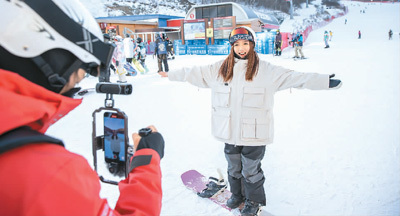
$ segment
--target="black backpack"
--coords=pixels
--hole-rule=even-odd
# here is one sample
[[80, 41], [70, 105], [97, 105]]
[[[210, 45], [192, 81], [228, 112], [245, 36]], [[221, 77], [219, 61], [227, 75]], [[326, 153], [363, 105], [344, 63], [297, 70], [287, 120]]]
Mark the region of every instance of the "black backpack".
[[25, 145], [37, 143], [50, 143], [60, 145], [64, 147], [64, 145], [62, 141], [58, 139], [42, 134], [41, 133], [34, 130], [27, 126], [23, 126], [0, 135], [0, 154], [1, 154], [8, 151]]

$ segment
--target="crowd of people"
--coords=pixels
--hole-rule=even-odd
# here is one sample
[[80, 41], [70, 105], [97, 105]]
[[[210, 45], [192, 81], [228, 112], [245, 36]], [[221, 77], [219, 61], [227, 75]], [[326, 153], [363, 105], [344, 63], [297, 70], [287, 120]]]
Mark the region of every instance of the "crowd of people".
[[[133, 39], [131, 34], [126, 34], [124, 39], [120, 35], [116, 35], [112, 37], [106, 33], [103, 35], [110, 43], [115, 44], [116, 49], [113, 54], [112, 60], [112, 64], [110, 66], [111, 70], [118, 75], [119, 80], [117, 81], [122, 83], [126, 82], [126, 76], [131, 76], [138, 72], [136, 70], [134, 67], [140, 67], [139, 70], [142, 73], [146, 73], [148, 70], [146, 63], [146, 58], [148, 53], [153, 53], [153, 57], [157, 57], [158, 67], [158, 71], [169, 71], [168, 63], [168, 59], [175, 59], [173, 48], [173, 43], [164, 32], [159, 32], [161, 33], [156, 33], [156, 40], [154, 43], [154, 50], [150, 50], [150, 42], [145, 41], [140, 37]], [[140, 63], [140, 66], [134, 64], [136, 61]], [[128, 66], [125, 64], [130, 64], [133, 66]]]

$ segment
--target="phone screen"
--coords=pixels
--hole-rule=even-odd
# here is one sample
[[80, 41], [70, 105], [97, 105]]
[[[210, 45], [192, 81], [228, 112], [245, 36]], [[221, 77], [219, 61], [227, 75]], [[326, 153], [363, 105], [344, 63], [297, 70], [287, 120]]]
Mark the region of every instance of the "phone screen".
[[117, 113], [109, 112], [104, 112], [104, 144], [105, 160], [107, 163], [114, 162], [125, 162], [125, 120], [123, 116]]

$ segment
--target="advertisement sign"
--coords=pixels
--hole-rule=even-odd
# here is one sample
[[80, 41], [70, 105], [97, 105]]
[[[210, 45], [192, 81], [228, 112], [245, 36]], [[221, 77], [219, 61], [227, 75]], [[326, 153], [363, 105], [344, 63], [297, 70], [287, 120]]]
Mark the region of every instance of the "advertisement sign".
[[185, 40], [186, 40], [205, 39], [206, 33], [205, 23], [205, 19], [199, 19], [195, 20], [185, 20], [184, 23], [184, 34]]
[[234, 27], [234, 20], [232, 20], [236, 17], [232, 17], [220, 17], [214, 18], [213, 26], [214, 28], [214, 39], [225, 39], [229, 38], [229, 34]]

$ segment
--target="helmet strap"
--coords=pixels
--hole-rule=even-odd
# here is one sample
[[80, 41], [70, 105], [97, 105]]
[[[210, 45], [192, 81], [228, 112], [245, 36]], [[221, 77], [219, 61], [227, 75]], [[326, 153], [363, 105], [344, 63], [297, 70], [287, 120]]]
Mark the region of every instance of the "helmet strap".
[[65, 71], [61, 76], [57, 73], [55, 73], [50, 64], [41, 56], [37, 56], [31, 59], [37, 65], [40, 70], [45, 76], [51, 88], [54, 92], [60, 92], [61, 90], [68, 81], [71, 74], [76, 70], [82, 65], [82, 63], [77, 57], [76, 59]]

